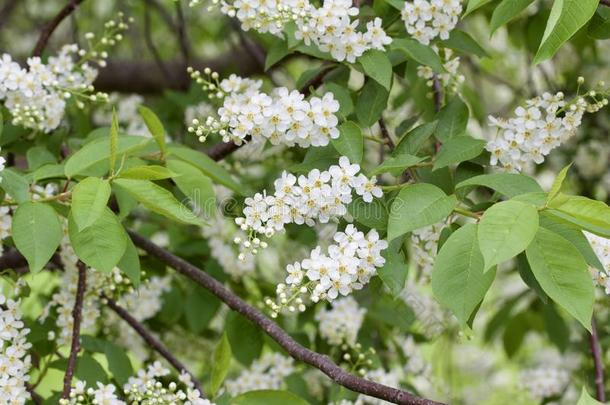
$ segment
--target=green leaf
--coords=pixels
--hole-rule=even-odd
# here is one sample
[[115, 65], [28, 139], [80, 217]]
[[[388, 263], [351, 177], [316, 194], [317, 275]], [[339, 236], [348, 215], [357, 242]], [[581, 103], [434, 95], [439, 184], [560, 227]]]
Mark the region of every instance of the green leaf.
[[387, 209], [381, 199], [375, 198], [369, 203], [365, 202], [361, 197], [356, 197], [347, 207], [348, 211], [355, 221], [370, 228], [373, 228], [379, 231], [387, 229], [388, 219], [388, 214]]
[[597, 11], [588, 25], [587, 30], [588, 35], [592, 38], [597, 39], [610, 39], [610, 9], [606, 7], [600, 7]]
[[506, 24], [513, 19], [530, 5], [534, 0], [503, 0], [495, 9], [492, 15], [490, 25], [491, 31], [490, 36], [492, 36], [499, 27]]
[[404, 9], [404, 4], [405, 4], [404, 0], [385, 0], [387, 4], [388, 4], [398, 10], [401, 11]]
[[227, 317], [226, 321], [225, 332], [233, 350], [233, 356], [241, 363], [245, 366], [249, 366], [255, 359], [259, 357], [262, 351], [264, 342], [264, 338], [260, 329], [258, 328], [247, 319], [238, 313], [232, 312]]
[[[86, 144], [79, 150], [69, 157], [65, 164], [64, 169], [65, 175], [70, 178], [74, 177], [75, 175], [82, 174], [109, 159], [110, 157], [110, 137], [100, 137]], [[132, 153], [139, 149], [143, 148], [149, 141], [147, 138], [139, 136], [119, 136], [117, 144], [117, 158], [121, 155]]]
[[493, 0], [468, 0], [468, 3], [465, 14], [462, 16], [464, 17], [468, 15], [473, 12], [479, 8], [492, 1]]
[[559, 235], [540, 226], [533, 241], [526, 250], [527, 259], [538, 282], [547, 295], [585, 326], [587, 330], [591, 331], [591, 321], [594, 299], [594, 286], [585, 261], [576, 248], [568, 241]]
[[356, 115], [360, 123], [366, 128], [370, 127], [379, 120], [384, 109], [386, 108], [389, 94], [385, 88], [373, 80], [368, 80], [365, 84], [358, 98], [356, 106]]
[[439, 56], [431, 47], [422, 44], [416, 40], [403, 38], [394, 38], [390, 46], [393, 49], [404, 52], [408, 58], [422, 65], [429, 66], [436, 73], [440, 73], [444, 70], [443, 65]]
[[389, 92], [391, 88], [393, 72], [392, 65], [385, 52], [375, 49], [371, 49], [358, 58], [358, 62], [361, 64], [365, 74], [374, 80], [382, 86]]
[[84, 354], [77, 359], [77, 366], [75, 372], [75, 379], [77, 379], [86, 382], [88, 387], [97, 387], [97, 382], [104, 384], [107, 382], [107, 375], [102, 366], [91, 355]]
[[477, 226], [473, 224], [467, 224], [454, 232], [444, 244], [437, 255], [432, 273], [432, 289], [438, 301], [453, 312], [462, 325], [466, 325], [474, 311], [481, 302], [492, 283], [495, 277], [495, 271], [484, 272], [484, 259], [479, 247], [477, 236]]
[[537, 64], [552, 57], [565, 42], [569, 40], [572, 36], [592, 18], [599, 4], [599, 0], [555, 0], [552, 7], [541, 42], [535, 57], [533, 63]]
[[450, 34], [449, 39], [442, 41], [443, 46], [465, 54], [473, 54], [480, 57], [488, 57], [489, 55], [485, 49], [475, 40], [467, 33], [459, 29], [453, 29]]
[[570, 164], [563, 168], [560, 172], [555, 179], [546, 199], [546, 203], [550, 202], [553, 199], [557, 196], [560, 191], [564, 181], [570, 168], [572, 164]]
[[309, 405], [309, 403], [303, 399], [287, 391], [263, 390], [251, 391], [240, 395], [230, 400], [229, 404], [232, 405], [304, 405]]
[[15, 245], [19, 251], [26, 258], [31, 272], [35, 273], [39, 271], [47, 264], [59, 245], [63, 237], [63, 233], [60, 221], [58, 215], [52, 207], [44, 203], [36, 202], [26, 202], [19, 205], [13, 216], [12, 227], [12, 234]]
[[338, 113], [343, 116], [348, 117], [354, 110], [354, 104], [351, 95], [350, 91], [346, 88], [336, 83], [325, 83], [325, 89], [333, 93], [335, 99], [339, 102], [340, 106]]
[[443, 142], [444, 142], [451, 138], [464, 133], [466, 129], [469, 117], [469, 111], [467, 106], [457, 94], [438, 112], [437, 117], [438, 123], [436, 127], [436, 138]]
[[92, 225], [80, 232], [72, 216], [69, 217], [69, 225], [68, 227], [70, 240], [76, 254], [85, 264], [99, 271], [110, 273], [119, 262], [123, 256], [126, 249], [127, 241], [127, 236], [125, 231], [118, 219], [109, 208], [105, 208], [103, 212], [100, 216]]
[[130, 238], [126, 238], [126, 248], [124, 253], [117, 265], [117, 266], [129, 279], [135, 287], [138, 287], [140, 283], [141, 273], [141, 269], [139, 256], [136, 248]]
[[520, 174], [504, 173], [480, 175], [463, 181], [459, 183], [455, 186], [456, 190], [468, 186], [484, 186], [492, 189], [510, 198], [523, 194], [543, 192], [542, 188], [538, 184], [535, 180], [530, 177]]
[[202, 332], [212, 319], [220, 306], [220, 301], [213, 295], [202, 287], [195, 286], [186, 299], [184, 303], [184, 312], [187, 324], [189, 328], [193, 333], [198, 334]]
[[30, 200], [29, 187], [29, 183], [25, 176], [11, 168], [6, 168], [0, 172], [0, 187], [17, 202], [20, 203], [25, 202]]
[[423, 124], [413, 129], [403, 136], [398, 143], [392, 154], [395, 156], [401, 154], [408, 154], [415, 155], [421, 147], [432, 135], [436, 131], [437, 121]]
[[292, 52], [288, 47], [287, 42], [282, 40], [276, 40], [267, 53], [265, 60], [265, 64], [264, 69], [266, 71], [278, 62]]
[[610, 207], [603, 202], [579, 196], [569, 196], [562, 194], [558, 194], [553, 200], [548, 203], [550, 213], [566, 221], [574, 224], [588, 231], [610, 239]]
[[231, 346], [227, 337], [226, 334], [223, 334], [214, 352], [212, 366], [210, 381], [206, 394], [211, 398], [215, 397], [218, 390], [221, 386], [229, 370], [232, 352], [231, 351]]
[[378, 275], [382, 281], [388, 288], [393, 298], [397, 298], [402, 290], [404, 289], [409, 267], [405, 261], [405, 257], [401, 252], [402, 240], [398, 238], [391, 242], [389, 247], [383, 251], [382, 255], [386, 260], [384, 266], [378, 270]]
[[105, 209], [111, 193], [111, 188], [108, 180], [92, 177], [88, 177], [77, 184], [72, 191], [72, 201], [71, 210], [73, 218], [80, 231], [92, 225], [98, 219]]
[[115, 169], [118, 150], [118, 137], [119, 127], [118, 120], [115, 109], [113, 108], [112, 116], [112, 120], [109, 135], [110, 150], [109, 161], [109, 171], [113, 174]]
[[387, 158], [381, 165], [376, 168], [371, 172], [371, 176], [386, 172], [403, 171], [408, 168], [417, 164], [426, 159], [425, 158], [411, 155], [409, 154], [402, 154]]
[[581, 395], [577, 403], [577, 405], [603, 405], [603, 403], [598, 401], [589, 395], [589, 394], [584, 386], [583, 386], [582, 390]]
[[248, 189], [234, 180], [229, 172], [204, 153], [182, 146], [173, 146], [173, 145], [168, 148], [170, 154], [195, 166], [207, 176], [217, 183], [225, 186], [236, 192], [239, 195], [248, 195]]
[[40, 146], [35, 146], [27, 150], [26, 155], [29, 170], [34, 170], [46, 164], [53, 164], [57, 162], [54, 154], [49, 151], [45, 146], [39, 145]]
[[469, 136], [457, 136], [444, 142], [435, 160], [433, 170], [435, 170], [453, 164], [472, 159], [480, 155], [484, 148], [485, 148], [486, 142], [482, 140], [473, 138]]
[[211, 180], [207, 177], [196, 167], [186, 162], [176, 159], [168, 159], [167, 166], [179, 176], [174, 177], [174, 181], [179, 189], [188, 197], [190, 203], [207, 218], [213, 217], [216, 212], [216, 198], [214, 188]]
[[166, 168], [162, 166], [156, 165], [145, 165], [143, 166], [137, 166], [133, 167], [123, 170], [118, 174], [117, 178], [122, 178], [140, 180], [160, 180], [170, 178], [175, 176], [176, 174]]
[[109, 342], [106, 342], [105, 349], [105, 353], [108, 363], [108, 369], [118, 383], [123, 386], [133, 374], [133, 368], [125, 350]]
[[165, 128], [155, 113], [151, 110], [144, 106], [139, 106], [138, 110], [146, 126], [158, 145], [162, 155], [167, 155], [166, 141], [165, 143], [166, 133]]
[[515, 256], [526, 249], [535, 236], [539, 224], [538, 213], [535, 207], [529, 204], [516, 201], [504, 201], [496, 204], [486, 210], [480, 221], [478, 235], [479, 245], [485, 261], [485, 270]]
[[339, 126], [340, 133], [340, 137], [336, 139], [331, 139], [331, 142], [335, 149], [342, 155], [347, 156], [352, 163], [360, 163], [362, 159], [364, 151], [364, 141], [361, 128], [355, 123], [351, 121], [346, 121]]
[[454, 195], [448, 196], [439, 188], [433, 185], [425, 183], [421, 183], [404, 186], [401, 190], [393, 202], [391, 207], [388, 225], [388, 240], [390, 241], [406, 233], [438, 222], [446, 218], [453, 210], [457, 204], [457, 200]]
[[179, 202], [170, 191], [152, 182], [145, 180], [117, 179], [112, 183], [122, 189], [139, 202], [143, 204], [149, 210], [181, 223], [188, 224], [201, 225], [202, 221], [188, 208]]

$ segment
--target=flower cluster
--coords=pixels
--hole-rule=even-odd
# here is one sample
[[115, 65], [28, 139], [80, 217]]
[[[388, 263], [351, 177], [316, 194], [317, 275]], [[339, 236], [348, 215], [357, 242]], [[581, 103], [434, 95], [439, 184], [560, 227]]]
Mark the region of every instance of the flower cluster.
[[[289, 146], [297, 145], [303, 147], [328, 145], [331, 140], [339, 137], [337, 112], [340, 106], [329, 91], [322, 98], [314, 97], [306, 100], [303, 94], [295, 90], [291, 91], [284, 87], [276, 88], [269, 95], [259, 90], [263, 82], [231, 75], [228, 79], [224, 79], [217, 85], [206, 81], [206, 87], [218, 86], [220, 95], [226, 95], [223, 101], [223, 105], [218, 111], [218, 118], [209, 115], [204, 123], [194, 119], [188, 132], [195, 133], [203, 143], [209, 134], [214, 133], [220, 134], [225, 142], [231, 141], [239, 145], [246, 141], [246, 137], [251, 136], [254, 141], [268, 140], [274, 145], [283, 144]], [[195, 78], [202, 78], [194, 72]]]
[[321, 336], [328, 341], [329, 344], [338, 346], [345, 343], [351, 346], [355, 345], [357, 336], [363, 321], [366, 310], [359, 307], [358, 303], [353, 297], [349, 296], [332, 302], [332, 308], [323, 310], [317, 313], [316, 318]]
[[434, 39], [439, 37], [443, 40], [449, 39], [450, 31], [454, 29], [457, 23], [462, 10], [461, 0], [415, 0], [405, 2], [401, 15], [408, 33], [414, 38], [421, 43], [427, 45]]
[[106, 385], [99, 382], [96, 383], [96, 387], [91, 387], [87, 388], [86, 382], [78, 380], [73, 385], [68, 399], [60, 399], [59, 405], [80, 405], [93, 404], [116, 405], [126, 405], [126, 403], [117, 396], [117, 388], [111, 384]]
[[225, 382], [225, 387], [228, 393], [233, 397], [245, 392], [257, 390], [276, 390], [281, 389], [285, 378], [294, 372], [293, 359], [276, 353], [266, 353], [261, 358], [254, 361], [249, 368], [245, 370], [236, 378]]
[[63, 46], [57, 56], [50, 57], [46, 65], [40, 57], [27, 58], [27, 68], [23, 68], [6, 53], [0, 59], [0, 99], [11, 113], [13, 124], [47, 133], [58, 127], [64, 115], [67, 101], [72, 98], [76, 99], [76, 106], [84, 108], [84, 101], [106, 101], [108, 96], [103, 93], [95, 93], [92, 83], [98, 74], [94, 64], [104, 68], [108, 55], [105, 49], [122, 39], [122, 33], [127, 27], [120, 13], [118, 20], [112, 20], [106, 23], [104, 33], [99, 41], [94, 42], [95, 36], [92, 32], [85, 35], [89, 49], [81, 49], [75, 44]]
[[[438, 52], [442, 59], [444, 71], [436, 74], [436, 78], [440, 81], [441, 86], [450, 94], [456, 93], [459, 87], [465, 80], [465, 76], [458, 73], [458, 71], [460, 64], [460, 56], [454, 56], [452, 49], [446, 48], [432, 47]], [[417, 66], [417, 75], [426, 80], [426, 85], [432, 89], [434, 86], [434, 80], [435, 74], [431, 67], [423, 65]]]
[[431, 275], [438, 249], [438, 243], [440, 238], [441, 232], [450, 220], [448, 221], [444, 221], [412, 231], [411, 238], [412, 257], [424, 277], [429, 278]]
[[283, 230], [285, 225], [292, 223], [313, 226], [316, 222], [327, 223], [333, 218], [341, 217], [347, 213], [347, 206], [352, 200], [352, 194], [354, 190], [367, 203], [371, 202], [374, 197], [382, 197], [382, 189], [376, 185], [376, 178], [368, 178], [360, 173], [360, 166], [349, 162], [348, 157], [342, 156], [338, 165], [332, 165], [326, 172], [315, 169], [311, 170], [308, 174], [297, 177], [285, 171], [274, 183], [275, 193], [267, 196], [266, 192], [256, 194], [252, 197], [245, 200], [246, 206], [243, 211], [244, 217], [237, 218], [236, 223], [245, 231], [253, 235], [246, 241], [236, 240], [237, 243], [243, 243], [244, 248], [256, 250], [262, 243], [257, 236], [261, 234], [270, 237], [277, 232]]
[[[322, 51], [330, 53], [335, 60], [340, 61], [346, 60], [351, 63], [369, 49], [375, 49], [384, 50], [385, 45], [391, 44], [391, 39], [382, 28], [382, 21], [379, 17], [367, 23], [365, 31], [358, 31], [359, 19], [358, 21], [359, 9], [352, 6], [351, 0], [324, 0], [322, 6], [317, 8], [307, 0], [273, 0], [262, 2], [247, 0], [238, 0], [231, 3], [224, 0], [214, 0], [215, 4], [221, 3], [221, 12], [232, 17], [236, 17], [241, 23], [242, 28], [246, 31], [252, 29], [262, 33], [269, 33], [282, 37], [282, 31], [288, 22], [294, 22], [296, 28], [294, 35], [297, 40], [303, 40], [306, 45], [313, 44]], [[191, 5], [197, 4], [201, 0], [192, 0]]]
[[26, 384], [29, 379], [28, 373], [31, 365], [30, 357], [27, 353], [31, 345], [27, 340], [27, 336], [30, 330], [24, 327], [21, 312], [19, 308], [20, 302], [8, 298], [0, 293], [0, 399], [10, 399], [10, 404], [19, 405], [25, 404], [30, 399], [30, 395], [26, 388]]
[[520, 106], [516, 108], [514, 117], [507, 120], [490, 117], [491, 125], [499, 128], [495, 140], [489, 141], [486, 148], [491, 154], [491, 165], [499, 165], [508, 171], [520, 171], [527, 165], [532, 163], [541, 164], [545, 159], [546, 155], [573, 136], [580, 125], [585, 112], [596, 112], [608, 103], [607, 99], [599, 96], [596, 91], [589, 91], [586, 96], [578, 96], [570, 102], [566, 102], [563, 93], [559, 92], [555, 94], [545, 93], [541, 96], [526, 101], [525, 106]]
[[610, 295], [610, 240], [585, 231], [584, 233], [600, 262], [604, 266], [605, 271], [600, 270], [595, 268], [591, 268], [594, 279], [604, 290], [606, 294]]
[[376, 274], [376, 270], [384, 264], [385, 260], [381, 255], [381, 251], [387, 248], [388, 244], [385, 240], [379, 238], [377, 231], [373, 229], [366, 235], [350, 224], [346, 227], [345, 232], [338, 232], [333, 236], [336, 243], [328, 246], [328, 254], [323, 253], [319, 246], [312, 250], [310, 257], [301, 261], [287, 266], [286, 284], [279, 284], [277, 288], [278, 299], [276, 303], [269, 297], [264, 302], [271, 308], [273, 318], [283, 309], [293, 312], [297, 309], [302, 312], [306, 309], [303, 298], [308, 298], [315, 302], [324, 299], [332, 301], [340, 295], [346, 296], [354, 290], [358, 290], [368, 283], [371, 277]]
[[520, 377], [521, 384], [535, 399], [540, 400], [557, 396], [562, 394], [570, 381], [570, 376], [569, 372], [561, 368], [545, 365], [541, 365], [540, 367], [528, 369], [521, 372]]
[[408, 282], [400, 296], [407, 305], [413, 310], [425, 336], [432, 338], [441, 333], [445, 328], [446, 318], [445, 313], [436, 300], [429, 294], [422, 290], [422, 286], [413, 282]]

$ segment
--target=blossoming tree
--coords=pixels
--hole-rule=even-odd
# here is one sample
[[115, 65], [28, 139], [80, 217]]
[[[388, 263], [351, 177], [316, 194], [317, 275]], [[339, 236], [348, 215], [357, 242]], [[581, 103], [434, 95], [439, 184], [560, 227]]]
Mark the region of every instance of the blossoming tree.
[[604, 0], [115, 0], [4, 0], [0, 7], [0, 349], [0, 405], [45, 404], [315, 405], [382, 404], [597, 404], [606, 402], [610, 338], [608, 299], [610, 288], [610, 147], [606, 77], [609, 73], [610, 1]]

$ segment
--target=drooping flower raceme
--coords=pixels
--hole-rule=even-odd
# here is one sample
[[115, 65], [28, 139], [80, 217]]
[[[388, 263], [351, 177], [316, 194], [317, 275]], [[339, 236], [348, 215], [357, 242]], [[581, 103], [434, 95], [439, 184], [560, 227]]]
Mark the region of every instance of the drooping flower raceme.
[[257, 390], [277, 390], [282, 388], [284, 379], [294, 372], [293, 359], [282, 355], [278, 353], [266, 353], [260, 358], [254, 361], [249, 368], [245, 370], [236, 378], [225, 382], [225, 387], [228, 393], [233, 397], [245, 392]]
[[[253, 141], [261, 141], [268, 140], [274, 145], [298, 146], [303, 147], [328, 145], [331, 140], [339, 137], [337, 112], [340, 106], [329, 91], [322, 98], [314, 97], [306, 100], [304, 95], [296, 90], [291, 91], [284, 87], [276, 88], [269, 95], [259, 90], [263, 82], [231, 75], [228, 79], [222, 80], [214, 90], [221, 96], [225, 96], [222, 107], [218, 111], [218, 119], [209, 115], [203, 123], [195, 119], [188, 131], [195, 134], [204, 142], [210, 133], [219, 133], [225, 142], [231, 141], [239, 145], [246, 141], [246, 137], [251, 136]], [[193, 77], [197, 80], [201, 79], [199, 72], [192, 72]]]
[[[379, 17], [367, 23], [364, 31], [358, 30], [359, 20], [358, 21], [359, 9], [352, 6], [351, 0], [324, 0], [322, 6], [318, 8], [313, 5], [307, 0], [273, 0], [261, 2], [250, 0], [239, 0], [232, 2], [221, 0], [213, 0], [216, 4], [220, 3], [222, 12], [228, 16], [235, 17], [241, 22], [242, 29], [247, 30], [253, 29], [262, 33], [269, 33], [281, 37], [283, 29], [288, 22], [294, 22], [296, 29], [294, 33], [295, 38], [304, 41], [307, 46], [312, 43], [322, 51], [330, 53], [335, 60], [340, 61], [346, 60], [352, 63], [365, 52], [370, 49], [384, 50], [384, 46], [391, 43], [391, 39], [382, 28], [382, 21]], [[201, 0], [192, 0], [191, 5], [197, 4]]]
[[412, 231], [411, 238], [412, 258], [420, 269], [424, 277], [428, 278], [430, 277], [438, 249], [438, 244], [441, 232], [450, 220], [447, 220]]
[[606, 294], [610, 295], [610, 240], [585, 231], [584, 233], [598, 258], [605, 270], [603, 271], [596, 268], [591, 268], [594, 280], [603, 288]]
[[338, 346], [345, 343], [352, 346], [356, 343], [356, 339], [363, 322], [366, 310], [358, 305], [358, 303], [353, 297], [349, 296], [332, 302], [332, 308], [328, 309], [324, 309], [316, 314], [316, 319], [319, 323], [318, 326], [321, 336], [328, 341], [329, 344]]
[[30, 395], [26, 388], [26, 384], [29, 379], [29, 371], [31, 363], [28, 351], [31, 346], [27, 341], [27, 336], [30, 330], [25, 327], [20, 309], [20, 301], [14, 301], [0, 293], [0, 399], [4, 399], [6, 404], [23, 405], [30, 399]]
[[412, 1], [406, 1], [401, 14], [402, 20], [404, 21], [407, 32], [414, 38], [421, 43], [427, 45], [434, 39], [438, 37], [443, 40], [448, 39], [451, 31], [455, 28], [462, 10], [461, 0], [414, 0]]
[[541, 96], [526, 101], [525, 106], [520, 106], [516, 108], [514, 117], [507, 120], [489, 117], [491, 125], [498, 128], [498, 132], [494, 140], [488, 142], [486, 148], [491, 154], [491, 165], [497, 165], [508, 171], [520, 171], [530, 164], [541, 164], [545, 159], [546, 155], [573, 136], [580, 125], [585, 112], [595, 112], [608, 103], [607, 99], [598, 96], [595, 91], [591, 91], [585, 96], [579, 96], [570, 102], [565, 101], [564, 94], [560, 92], [555, 94], [545, 93]]

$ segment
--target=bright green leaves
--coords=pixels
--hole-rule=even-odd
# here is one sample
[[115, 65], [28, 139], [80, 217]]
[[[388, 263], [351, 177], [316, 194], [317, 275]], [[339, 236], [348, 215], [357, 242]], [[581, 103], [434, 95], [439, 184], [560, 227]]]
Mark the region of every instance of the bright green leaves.
[[378, 121], [387, 104], [389, 93], [382, 85], [373, 80], [368, 80], [361, 91], [356, 104], [356, 115], [360, 123], [364, 127], [368, 128]]
[[211, 376], [206, 392], [209, 397], [214, 398], [222, 384], [229, 370], [231, 358], [231, 346], [227, 337], [226, 334], [223, 334], [214, 352], [213, 356]]
[[139, 106], [138, 110], [146, 126], [158, 145], [163, 157], [167, 152], [165, 140], [166, 132], [161, 122], [155, 113], [151, 110], [143, 106]]
[[293, 405], [309, 405], [309, 403], [301, 398], [287, 391], [261, 390], [257, 391], [250, 391], [233, 398], [230, 403], [232, 405], [284, 405], [288, 404]]
[[83, 230], [91, 225], [101, 216], [105, 209], [111, 193], [111, 189], [109, 181], [94, 177], [88, 177], [77, 184], [72, 191], [72, 204], [71, 208], [72, 216], [79, 230]]
[[576, 248], [567, 240], [555, 233], [544, 228], [540, 227], [531, 243], [526, 250], [526, 255], [532, 271], [538, 282], [546, 294], [580, 322], [590, 331], [594, 297], [594, 287], [585, 261]]
[[535, 236], [539, 223], [537, 209], [532, 205], [516, 201], [504, 201], [496, 204], [489, 208], [482, 217], [479, 224], [478, 241], [484, 258], [485, 270], [515, 256], [525, 250]]
[[120, 172], [117, 177], [122, 178], [140, 180], [160, 180], [169, 178], [174, 177], [175, 173], [162, 166], [154, 165], [145, 165], [143, 166], [138, 166], [125, 169]]
[[441, 304], [450, 309], [462, 324], [466, 325], [473, 312], [483, 299], [492, 283], [495, 276], [495, 271], [484, 272], [484, 259], [479, 247], [477, 235], [477, 226], [473, 224], [467, 224], [453, 233], [443, 245], [436, 258], [432, 274], [432, 287], [435, 295]]
[[63, 233], [58, 215], [52, 207], [44, 203], [36, 202], [25, 202], [18, 207], [14, 215], [12, 225], [12, 234], [14, 242], [17, 248], [27, 260], [31, 272], [38, 272], [47, 264], [59, 245], [63, 237]]
[[468, 0], [466, 11], [464, 15], [464, 17], [473, 12], [479, 8], [492, 1], [493, 0]]
[[192, 211], [177, 200], [170, 191], [152, 182], [144, 180], [116, 179], [113, 183], [139, 202], [149, 210], [181, 223], [190, 224], [201, 225], [201, 221]]
[[401, 190], [393, 202], [390, 211], [388, 227], [388, 240], [390, 241], [406, 233], [419, 228], [436, 223], [446, 218], [453, 210], [457, 204], [457, 200], [455, 196], [448, 196], [439, 188], [434, 185], [423, 183], [404, 186]]
[[389, 92], [392, 84], [392, 77], [393, 73], [392, 69], [392, 65], [385, 52], [375, 49], [371, 49], [358, 58], [358, 62], [361, 64], [365, 74], [374, 80], [382, 86]]
[[375, 175], [388, 172], [399, 173], [410, 167], [414, 166], [424, 160], [424, 158], [408, 154], [402, 154], [391, 157], [384, 160], [384, 162], [372, 171], [370, 175]]
[[582, 27], [593, 17], [600, 0], [555, 0], [553, 4], [539, 48], [534, 59], [534, 63], [537, 64], [552, 57], [563, 44], [567, 41]]
[[577, 405], [603, 405], [603, 404], [592, 397], [590, 395], [585, 388], [586, 387], [583, 387], [580, 398], [579, 399], [577, 403]]
[[29, 201], [30, 197], [28, 180], [22, 174], [11, 168], [7, 168], [1, 171], [0, 179], [1, 177], [0, 187], [18, 203]]
[[364, 151], [364, 140], [361, 128], [356, 124], [350, 121], [342, 123], [339, 127], [340, 133], [340, 137], [336, 139], [332, 139], [331, 142], [335, 149], [342, 155], [347, 156], [352, 163], [360, 163], [362, 159]]
[[501, 26], [509, 22], [531, 4], [535, 0], [503, 0], [495, 9], [492, 16], [490, 24], [491, 26], [491, 31], [490, 36], [492, 36], [497, 29]]
[[510, 198], [523, 194], [530, 193], [537, 193], [543, 191], [536, 181], [530, 177], [521, 174], [507, 173], [498, 173], [496, 174], [489, 174], [476, 176], [463, 181], [456, 185], [456, 189], [459, 189], [470, 186], [482, 186], [490, 188]]
[[406, 54], [406, 57], [422, 65], [431, 67], [434, 72], [439, 73], [443, 71], [443, 68], [441, 60], [439, 56], [432, 48], [422, 44], [413, 39], [399, 38], [394, 38], [390, 46], [393, 49], [398, 50]]
[[571, 166], [571, 164], [562, 169], [555, 179], [550, 190], [546, 199], [547, 203], [554, 199], [558, 194], [560, 191], [567, 174], [568, 171]]
[[383, 267], [379, 269], [377, 273], [382, 281], [388, 288], [392, 296], [396, 298], [404, 288], [408, 272], [408, 266], [401, 251], [402, 241], [399, 239], [395, 239], [386, 250], [382, 253], [386, 261]]
[[571, 196], [560, 194], [548, 203], [549, 213], [581, 228], [603, 237], [610, 238], [610, 207], [601, 201], [593, 200], [579, 196]]
[[215, 214], [216, 202], [215, 192], [211, 180], [201, 173], [199, 169], [188, 163], [177, 159], [168, 159], [167, 166], [176, 174], [173, 179], [179, 189], [189, 198], [190, 202], [199, 211], [203, 213], [205, 217], [210, 217]]
[[439, 169], [449, 165], [472, 159], [478, 156], [483, 150], [486, 144], [485, 141], [473, 138], [469, 136], [457, 136], [447, 140], [442, 146], [434, 162], [433, 170]]
[[127, 245], [127, 235], [118, 219], [109, 208], [105, 208], [97, 220], [85, 229], [79, 230], [73, 217], [70, 215], [68, 228], [71, 243], [77, 256], [87, 265], [103, 272], [111, 272], [119, 262], [123, 256]]
[[441, 109], [437, 115], [436, 137], [439, 141], [444, 142], [465, 132], [469, 117], [469, 111], [468, 107], [460, 97], [456, 95]]
[[115, 109], [113, 107], [112, 119], [109, 136], [110, 147], [109, 166], [109, 170], [112, 175], [115, 169], [118, 150], [118, 145], [119, 127], [118, 120]]

